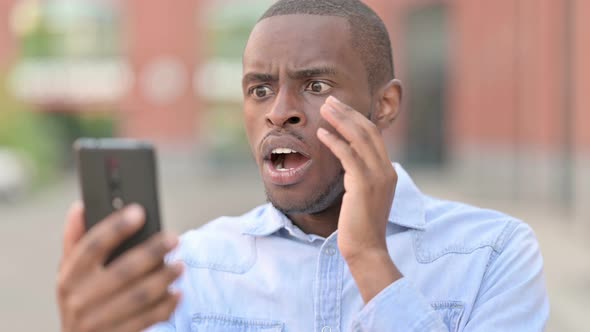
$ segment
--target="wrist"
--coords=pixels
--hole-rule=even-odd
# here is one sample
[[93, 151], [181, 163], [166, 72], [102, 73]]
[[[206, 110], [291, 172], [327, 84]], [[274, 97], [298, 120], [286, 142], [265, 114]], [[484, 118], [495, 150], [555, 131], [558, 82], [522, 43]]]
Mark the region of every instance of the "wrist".
[[348, 266], [351, 268], [359, 267], [360, 268], [393, 264], [393, 262], [386, 248], [372, 248], [370, 249], [365, 249], [347, 253], [342, 255]]
[[367, 303], [374, 297], [384, 289], [396, 281], [403, 277], [400, 271], [396, 267], [387, 250], [377, 249], [360, 251], [351, 256], [345, 258], [350, 271], [358, 287], [364, 302]]
[[386, 243], [383, 240], [383, 243], [373, 245], [369, 246], [365, 245], [365, 246], [356, 245], [352, 246], [348, 246], [348, 249], [340, 248], [341, 254], [345, 260], [349, 265], [354, 264], [363, 264], [363, 262], [379, 260], [377, 261], [384, 261], [390, 258]]

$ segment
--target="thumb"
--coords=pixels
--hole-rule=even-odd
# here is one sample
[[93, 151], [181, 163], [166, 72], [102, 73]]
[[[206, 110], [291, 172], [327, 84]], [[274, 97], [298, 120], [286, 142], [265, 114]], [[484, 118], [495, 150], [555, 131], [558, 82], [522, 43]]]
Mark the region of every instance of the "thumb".
[[62, 259], [66, 259], [72, 251], [74, 247], [82, 237], [85, 233], [84, 218], [84, 207], [81, 201], [77, 201], [72, 204], [67, 214], [64, 232], [63, 243], [63, 255]]

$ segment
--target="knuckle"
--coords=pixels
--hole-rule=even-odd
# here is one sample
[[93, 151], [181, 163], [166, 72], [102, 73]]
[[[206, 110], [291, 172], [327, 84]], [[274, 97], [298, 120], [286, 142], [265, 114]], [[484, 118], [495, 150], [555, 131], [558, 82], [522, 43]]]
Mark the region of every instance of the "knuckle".
[[89, 240], [89, 241], [87, 250], [94, 253], [99, 252], [101, 252], [105, 250], [103, 241], [102, 240], [100, 236], [96, 236]]
[[159, 321], [167, 319], [174, 310], [176, 306], [176, 301], [173, 295], [169, 294], [168, 297], [161, 307], [157, 309], [158, 313], [156, 314], [158, 321]]
[[361, 159], [359, 154], [355, 148], [347, 147], [347, 149], [348, 149], [351, 156], [355, 159], [359, 160]]
[[163, 287], [166, 287], [179, 276], [179, 272], [173, 267], [167, 267], [164, 274], [163, 273], [161, 284], [162, 282]]
[[68, 278], [62, 273], [60, 273], [57, 278], [57, 293], [59, 298], [65, 298], [67, 297], [71, 290], [70, 283], [68, 282]]
[[391, 170], [387, 172], [386, 178], [387, 182], [396, 182], [397, 180], [397, 174], [392, 168]]
[[141, 288], [136, 290], [131, 293], [131, 301], [138, 304], [143, 304], [149, 301], [150, 297], [150, 293], [147, 289], [143, 288]]
[[349, 150], [345, 145], [341, 144], [335, 144], [333, 148], [335, 152], [337, 152], [338, 155], [346, 154], [349, 153]]
[[147, 252], [150, 256], [155, 258], [160, 259], [164, 257], [168, 251], [168, 249], [165, 243], [165, 241], [164, 237], [160, 234], [155, 238], [147, 244]]
[[124, 264], [120, 263], [113, 267], [113, 272], [117, 279], [122, 280], [126, 280], [128, 279], [133, 275], [134, 265], [132, 262], [125, 262]]
[[66, 306], [68, 311], [72, 317], [79, 318], [84, 308], [84, 303], [83, 299], [79, 296], [77, 295], [73, 295], [75, 296], [72, 296], [66, 300]]
[[160, 319], [159, 316], [160, 318], [158, 311], [154, 311], [153, 315], [146, 315], [142, 316], [139, 320], [140, 322], [139, 324], [141, 329], [152, 325], [161, 321], [165, 320], [167, 318]]
[[368, 142], [370, 139], [370, 135], [368, 130], [359, 130], [358, 136], [360, 140], [364, 142]]
[[369, 196], [370, 196], [377, 192], [377, 185], [374, 183], [369, 183], [371, 184], [367, 184], [366, 188], [365, 186], [366, 192]]
[[377, 135], [380, 133], [377, 126], [374, 122], [370, 121], [367, 121], [367, 127], [366, 125], [367, 130], [370, 135]]
[[110, 231], [113, 233], [118, 234], [123, 233], [128, 230], [128, 225], [127, 221], [124, 217], [119, 214], [114, 219], [110, 226]]
[[154, 316], [154, 321], [157, 322], [162, 321], [167, 319], [172, 311], [171, 307], [167, 302], [166, 305], [164, 305], [157, 309], [156, 312]]
[[167, 269], [169, 278], [176, 278], [180, 273], [182, 268], [176, 265], [169, 265], [171, 266], [167, 266]]
[[75, 330], [75, 331], [84, 332], [91, 332], [95, 331], [95, 329], [90, 320], [82, 320], [78, 325]]

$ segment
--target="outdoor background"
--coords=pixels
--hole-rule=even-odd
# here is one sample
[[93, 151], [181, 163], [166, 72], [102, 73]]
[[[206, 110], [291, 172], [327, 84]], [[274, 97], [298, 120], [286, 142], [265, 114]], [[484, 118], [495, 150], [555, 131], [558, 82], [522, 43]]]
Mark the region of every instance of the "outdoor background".
[[[199, 226], [217, 216], [240, 214], [266, 200], [243, 131], [241, 109], [241, 53], [252, 25], [273, 0], [185, 0], [163, 1], [123, 0], [0, 0], [0, 263], [0, 319], [1, 331], [59, 331], [54, 294], [54, 281], [61, 249], [62, 226], [68, 205], [79, 196], [71, 144], [76, 137], [133, 137], [153, 140], [158, 143], [161, 196], [165, 226], [180, 233]], [[392, 159], [403, 164], [425, 193], [505, 211], [528, 222], [536, 232], [543, 251], [551, 305], [550, 331], [590, 331], [588, 316], [590, 308], [590, 42], [590, 0], [366, 0], [388, 24], [393, 42], [396, 74], [404, 84], [404, 108], [401, 116], [386, 136]]]

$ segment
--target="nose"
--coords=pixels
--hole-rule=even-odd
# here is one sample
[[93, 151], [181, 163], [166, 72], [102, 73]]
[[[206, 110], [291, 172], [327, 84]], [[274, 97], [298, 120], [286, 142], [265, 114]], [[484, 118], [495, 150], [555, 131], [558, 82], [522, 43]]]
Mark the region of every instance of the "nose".
[[306, 119], [305, 115], [300, 102], [298, 101], [298, 97], [285, 89], [282, 89], [277, 96], [271, 109], [266, 115], [266, 121], [269, 126], [277, 127], [296, 126], [301, 126], [305, 125]]

